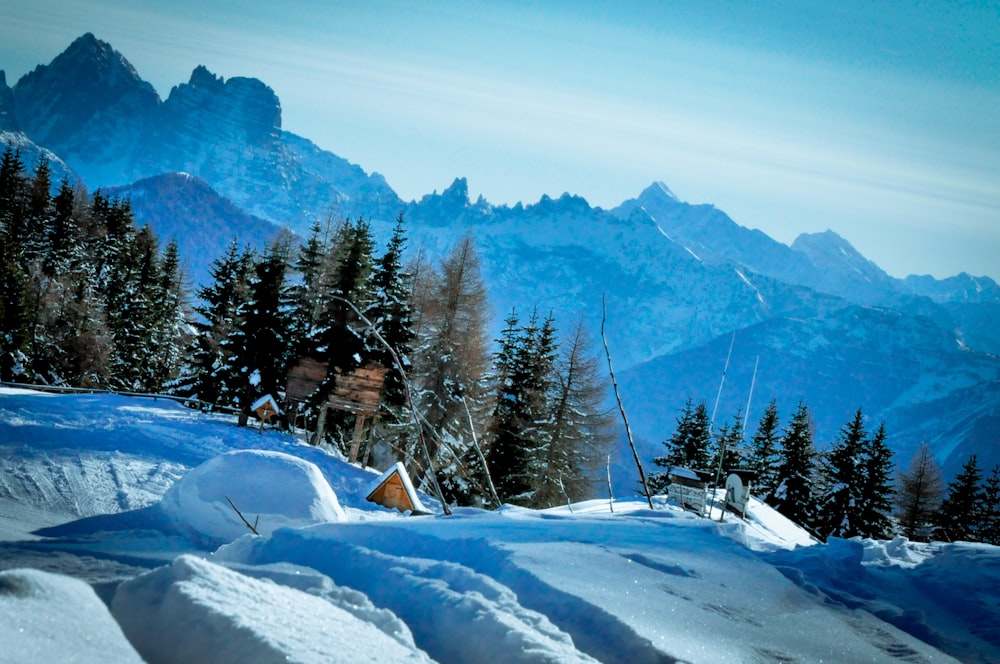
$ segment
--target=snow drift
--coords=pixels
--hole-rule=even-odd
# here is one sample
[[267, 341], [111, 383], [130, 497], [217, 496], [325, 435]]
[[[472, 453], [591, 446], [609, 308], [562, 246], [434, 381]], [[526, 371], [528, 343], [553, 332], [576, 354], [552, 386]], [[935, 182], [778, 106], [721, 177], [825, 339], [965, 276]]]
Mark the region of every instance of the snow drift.
[[192, 470], [168, 490], [162, 501], [163, 509], [180, 527], [190, 529], [195, 536], [210, 542], [220, 543], [234, 540], [250, 530], [233, 506], [235, 505], [260, 535], [268, 535], [281, 527], [301, 527], [320, 523], [344, 521], [346, 516], [329, 484], [315, 465], [300, 458], [279, 452], [260, 450], [242, 450], [218, 456]]

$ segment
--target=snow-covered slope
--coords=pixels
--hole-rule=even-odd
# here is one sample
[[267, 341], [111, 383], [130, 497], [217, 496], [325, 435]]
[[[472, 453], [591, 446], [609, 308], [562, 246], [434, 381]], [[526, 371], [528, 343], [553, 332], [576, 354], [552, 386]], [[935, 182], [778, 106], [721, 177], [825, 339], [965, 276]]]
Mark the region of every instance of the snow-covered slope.
[[[652, 510], [643, 502], [597, 500], [543, 512], [507, 507], [497, 512], [459, 509], [451, 516], [406, 517], [363, 501], [374, 474], [276, 432], [237, 428], [228, 417], [202, 415], [169, 401], [99, 395], [54, 396], [0, 387], [0, 478], [27, 470], [38, 483], [5, 483], [0, 490], [0, 569], [0, 635], [9, 661], [59, 660], [117, 662], [350, 662], [400, 660], [451, 662], [897, 662], [995, 661], [1000, 654], [998, 582], [1000, 551], [989, 546], [851, 540], [822, 545], [755, 500], [745, 522], [730, 513], [722, 523], [695, 516], [658, 497]], [[259, 523], [289, 517], [284, 527], [262, 536], [213, 529], [227, 543], [215, 551], [185, 535], [182, 526], [223, 504], [221, 495], [261, 511]], [[116, 466], [99, 453], [107, 452], [177, 471], [177, 483], [152, 489], [140, 475], [122, 482], [118, 499], [98, 490], [87, 509], [105, 509], [107, 514], [74, 519], [71, 496], [103, 485]], [[34, 535], [19, 506], [27, 503], [46, 518]], [[293, 519], [330, 512], [312, 527]], [[84, 479], [75, 488], [57, 479], [68, 475]], [[229, 494], [240, 486], [252, 487], [256, 496]], [[184, 498], [161, 503], [160, 494]], [[94, 590], [64, 575], [91, 582]], [[344, 505], [343, 522], [334, 505]]]

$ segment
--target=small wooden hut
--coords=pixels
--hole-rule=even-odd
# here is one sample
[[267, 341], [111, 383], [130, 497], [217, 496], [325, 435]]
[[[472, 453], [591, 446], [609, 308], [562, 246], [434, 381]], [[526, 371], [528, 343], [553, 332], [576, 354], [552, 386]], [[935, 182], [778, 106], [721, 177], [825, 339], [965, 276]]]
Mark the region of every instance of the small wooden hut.
[[373, 483], [373, 487], [367, 495], [367, 500], [389, 508], [413, 514], [424, 514], [428, 513], [422, 504], [402, 463], [397, 462], [387, 470]]

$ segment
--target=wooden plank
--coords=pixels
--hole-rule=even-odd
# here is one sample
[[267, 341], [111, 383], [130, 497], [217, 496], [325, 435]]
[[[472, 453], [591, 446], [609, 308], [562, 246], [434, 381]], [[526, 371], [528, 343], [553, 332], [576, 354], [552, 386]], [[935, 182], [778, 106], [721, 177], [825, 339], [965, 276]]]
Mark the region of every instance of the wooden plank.
[[313, 394], [326, 378], [328, 371], [327, 363], [320, 362], [312, 358], [302, 358], [289, 371], [286, 386], [286, 395], [288, 399], [303, 400]]

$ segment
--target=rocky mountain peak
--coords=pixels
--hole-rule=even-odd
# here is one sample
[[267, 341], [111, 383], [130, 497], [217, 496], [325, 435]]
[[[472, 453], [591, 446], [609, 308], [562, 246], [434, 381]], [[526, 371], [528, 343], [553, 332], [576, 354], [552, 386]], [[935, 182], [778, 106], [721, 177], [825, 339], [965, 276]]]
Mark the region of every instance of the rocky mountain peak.
[[199, 87], [204, 87], [217, 90], [221, 90], [224, 86], [224, 81], [223, 77], [215, 75], [211, 72], [203, 65], [199, 65], [193, 70], [188, 85]]
[[20, 122], [28, 136], [36, 142], [55, 149], [66, 147], [74, 136], [91, 132], [95, 121], [99, 124], [115, 123], [114, 117], [127, 113], [130, 117], [152, 111], [159, 102], [158, 96], [150, 84], [142, 80], [129, 62], [109, 45], [88, 32], [76, 40], [48, 65], [40, 65], [19, 80], [13, 90]]
[[193, 71], [188, 83], [174, 87], [163, 105], [165, 119], [172, 130], [184, 134], [184, 138], [194, 138], [214, 143], [235, 140], [261, 146], [274, 140], [281, 128], [281, 107], [277, 96], [269, 86], [254, 78], [233, 77], [227, 80], [212, 73], [200, 64]]
[[441, 196], [445, 199], [464, 206], [469, 204], [469, 196], [467, 178], [460, 177], [455, 179], [451, 185], [442, 192]]

